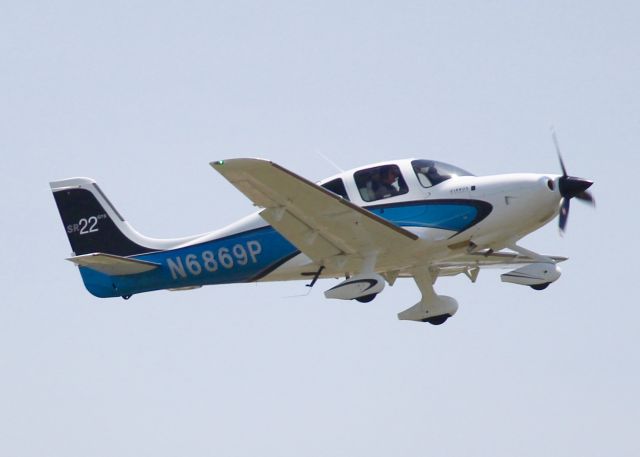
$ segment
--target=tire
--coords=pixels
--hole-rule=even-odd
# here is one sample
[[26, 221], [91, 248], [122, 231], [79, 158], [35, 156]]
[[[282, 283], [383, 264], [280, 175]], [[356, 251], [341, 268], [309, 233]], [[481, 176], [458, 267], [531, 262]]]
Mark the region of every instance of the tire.
[[429, 323], [433, 325], [441, 325], [445, 323], [451, 316], [452, 315], [446, 314], [442, 315], [441, 315], [426, 319], [424, 321]]
[[362, 303], [366, 303], [370, 302], [374, 299], [376, 298], [377, 294], [369, 294], [371, 295], [367, 295], [360, 297], [354, 299]]
[[547, 283], [539, 284], [535, 285], [531, 285], [530, 287], [535, 290], [539, 290], [538, 291], [546, 289], [551, 283], [549, 282]]

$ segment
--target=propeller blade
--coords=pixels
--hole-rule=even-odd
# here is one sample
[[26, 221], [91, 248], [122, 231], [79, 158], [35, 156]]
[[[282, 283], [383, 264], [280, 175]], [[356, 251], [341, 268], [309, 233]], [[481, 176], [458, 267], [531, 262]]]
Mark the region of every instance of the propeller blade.
[[590, 192], [586, 191], [576, 194], [575, 198], [576, 198], [594, 207], [596, 206], [595, 200], [593, 196]]
[[553, 141], [563, 174], [558, 180], [558, 187], [561, 197], [561, 206], [559, 212], [559, 225], [560, 235], [564, 234], [567, 224], [570, 207], [570, 200], [574, 197], [595, 207], [595, 201], [591, 193], [586, 190], [593, 184], [593, 181], [581, 178], [569, 176], [566, 169], [561, 153], [559, 144], [554, 127], [552, 125], [551, 132]]
[[566, 226], [570, 207], [570, 198], [563, 198], [561, 207], [559, 215], [559, 226], [560, 232], [562, 235], [565, 231]]
[[563, 172], [563, 176], [568, 176], [561, 153], [555, 130], [552, 126], [551, 128], [552, 138], [554, 143], [559, 161]]

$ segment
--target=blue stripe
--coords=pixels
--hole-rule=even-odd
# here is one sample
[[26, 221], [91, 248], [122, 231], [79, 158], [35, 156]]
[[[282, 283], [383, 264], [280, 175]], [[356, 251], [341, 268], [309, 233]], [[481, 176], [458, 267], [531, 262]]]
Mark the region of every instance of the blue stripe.
[[371, 212], [392, 222], [400, 226], [425, 227], [441, 229], [459, 232], [464, 230], [472, 225], [475, 221], [478, 215], [478, 208], [472, 204], [461, 202], [454, 202], [450, 203], [434, 203], [403, 205], [384, 207], [368, 208]]
[[[86, 287], [92, 294], [101, 297], [111, 297], [129, 295], [153, 290], [251, 281], [269, 272], [299, 252], [294, 246], [272, 227], [268, 226], [200, 244], [173, 250], [155, 252], [133, 256], [133, 258], [159, 263], [162, 267], [145, 273], [123, 276], [111, 276], [80, 266], [80, 271]], [[475, 224], [490, 212], [490, 205], [482, 202], [459, 200], [419, 202], [365, 208], [399, 226], [428, 227], [460, 232]]]

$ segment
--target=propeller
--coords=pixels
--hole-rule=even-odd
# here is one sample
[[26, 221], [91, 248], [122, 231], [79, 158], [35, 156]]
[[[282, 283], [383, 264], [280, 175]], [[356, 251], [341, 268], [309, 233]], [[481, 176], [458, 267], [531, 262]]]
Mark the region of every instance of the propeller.
[[593, 181], [581, 178], [569, 176], [566, 169], [561, 153], [555, 130], [552, 127], [552, 136], [560, 164], [563, 174], [558, 181], [559, 191], [562, 197], [559, 215], [559, 228], [562, 235], [565, 231], [570, 208], [570, 199], [576, 198], [589, 204], [595, 207], [595, 201], [591, 193], [586, 190], [593, 184]]

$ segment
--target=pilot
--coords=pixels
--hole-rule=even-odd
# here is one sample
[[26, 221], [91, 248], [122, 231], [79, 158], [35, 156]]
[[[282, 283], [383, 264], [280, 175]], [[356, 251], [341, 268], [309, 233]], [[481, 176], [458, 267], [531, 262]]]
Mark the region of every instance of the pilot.
[[438, 171], [435, 166], [430, 166], [427, 171], [426, 175], [429, 180], [430, 180], [431, 184], [432, 185], [436, 185], [448, 179], [450, 179], [450, 176], [446, 175], [441, 175]]
[[399, 192], [395, 185], [399, 176], [398, 170], [394, 167], [388, 167], [383, 169], [379, 180], [375, 182], [376, 186], [374, 190], [376, 199], [379, 199], [397, 195]]

